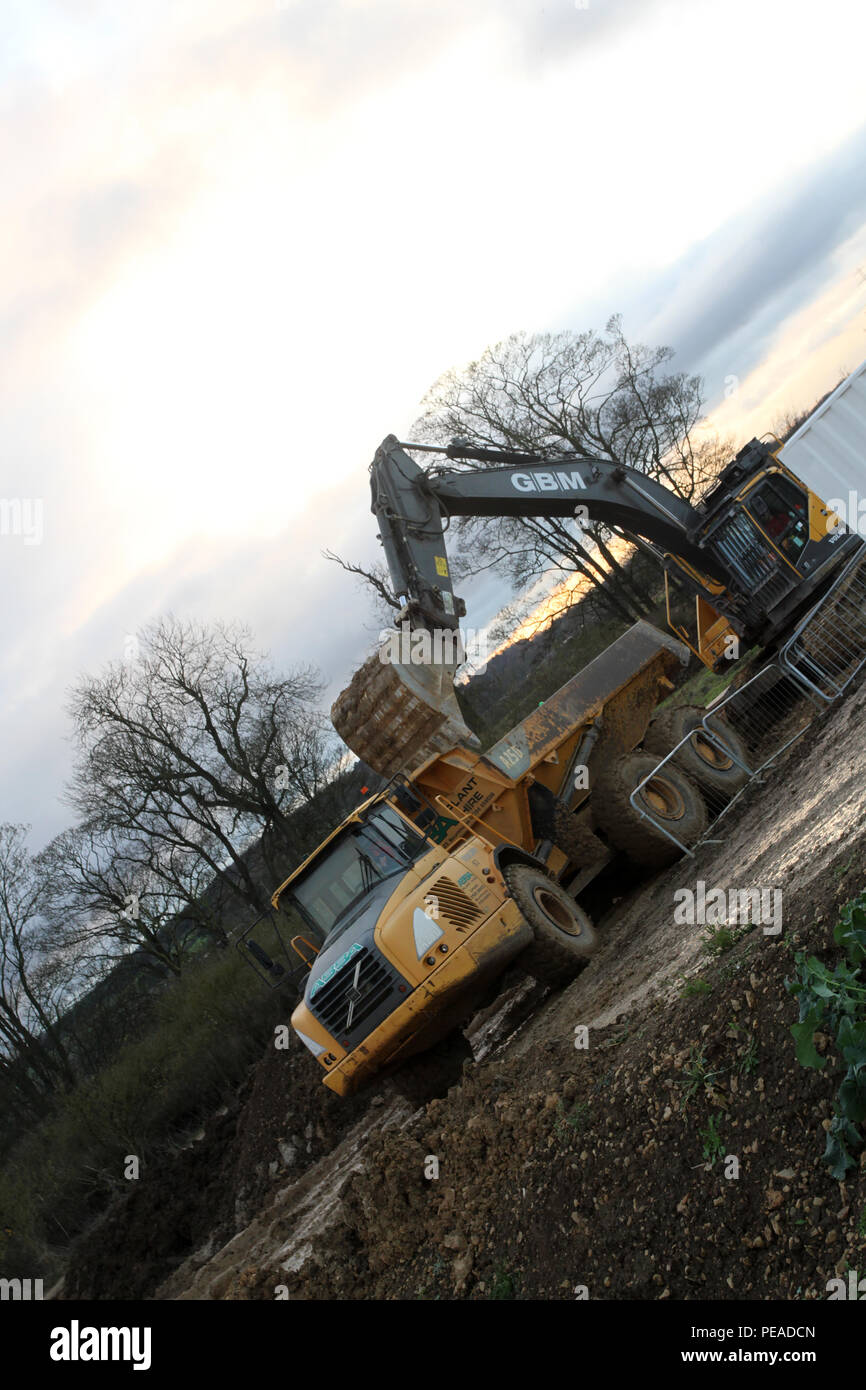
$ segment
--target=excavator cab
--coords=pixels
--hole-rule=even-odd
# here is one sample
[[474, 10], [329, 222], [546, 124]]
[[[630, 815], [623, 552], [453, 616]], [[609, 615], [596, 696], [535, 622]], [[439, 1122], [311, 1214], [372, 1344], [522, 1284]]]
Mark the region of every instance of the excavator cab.
[[808, 541], [808, 515], [807, 498], [804, 491], [782, 475], [765, 479], [754, 489], [749, 498], [749, 508], [756, 522], [779, 551], [795, 565]]

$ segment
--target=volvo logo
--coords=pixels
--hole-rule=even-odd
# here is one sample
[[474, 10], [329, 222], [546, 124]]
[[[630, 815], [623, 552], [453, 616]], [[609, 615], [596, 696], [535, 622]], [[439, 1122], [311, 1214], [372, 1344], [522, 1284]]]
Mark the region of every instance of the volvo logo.
[[358, 987], [361, 965], [361, 961], [359, 960], [356, 967], [352, 983], [345, 996], [349, 1003], [346, 1025], [347, 1033], [351, 1028], [355, 1008], [363, 996], [361, 991]]

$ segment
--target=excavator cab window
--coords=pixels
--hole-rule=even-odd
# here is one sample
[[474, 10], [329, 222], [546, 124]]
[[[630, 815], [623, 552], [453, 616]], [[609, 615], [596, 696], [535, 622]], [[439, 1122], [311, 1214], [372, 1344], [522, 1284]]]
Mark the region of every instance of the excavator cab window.
[[764, 532], [792, 563], [796, 564], [808, 540], [808, 500], [804, 491], [783, 475], [773, 475], [760, 482], [746, 497], [746, 506]]

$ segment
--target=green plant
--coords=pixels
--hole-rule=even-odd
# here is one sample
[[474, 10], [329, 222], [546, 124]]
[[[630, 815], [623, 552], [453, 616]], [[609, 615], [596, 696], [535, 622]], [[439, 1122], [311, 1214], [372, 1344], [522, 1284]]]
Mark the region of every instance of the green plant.
[[833, 1035], [836, 1048], [847, 1068], [837, 1092], [833, 1118], [828, 1131], [824, 1158], [834, 1179], [842, 1180], [849, 1168], [856, 1166], [855, 1154], [864, 1147], [864, 1137], [859, 1127], [866, 1119], [866, 986], [860, 972], [866, 953], [866, 893], [862, 893], [843, 906], [833, 934], [834, 941], [845, 953], [832, 970], [815, 956], [799, 951], [794, 956], [796, 976], [785, 981], [785, 989], [799, 1000], [799, 1021], [790, 1028], [796, 1043], [797, 1059], [802, 1066], [822, 1070], [826, 1060], [817, 1050], [813, 1036], [818, 1030]]
[[719, 1068], [709, 1069], [703, 1050], [692, 1046], [690, 1050], [689, 1059], [683, 1068], [681, 1085], [684, 1089], [682, 1107], [684, 1111], [689, 1101], [701, 1091], [713, 1086], [717, 1078], [723, 1075], [723, 1070]]
[[[723, 963], [719, 968], [719, 977], [722, 982], [729, 983], [737, 976], [741, 974], [749, 965], [756, 948], [756, 943], [750, 940], [736, 957]], [[751, 924], [741, 930], [741, 934], [751, 931], [755, 928]]]
[[723, 1156], [725, 1151], [725, 1145], [718, 1131], [718, 1118], [713, 1114], [704, 1129], [700, 1131], [700, 1136], [703, 1141], [703, 1157], [709, 1161], [710, 1166], [714, 1166], [717, 1160]]
[[701, 947], [703, 954], [714, 959], [728, 952], [740, 940], [754, 929], [754, 924], [750, 922], [739, 926], [720, 925], [714, 928], [710, 926], [705, 931], [705, 939]]
[[758, 1059], [757, 1040], [753, 1037], [750, 1041], [742, 1056], [739, 1059], [736, 1067], [738, 1074], [742, 1076], [749, 1075], [757, 1069]]
[[585, 1101], [577, 1101], [567, 1113], [562, 1101], [560, 1100], [557, 1104], [557, 1120], [555, 1126], [555, 1133], [559, 1135], [563, 1134], [569, 1129], [575, 1133], [579, 1133], [584, 1126], [589, 1110], [589, 1103]]
[[514, 1276], [506, 1272], [502, 1265], [497, 1265], [490, 1286], [489, 1298], [495, 1300], [510, 1300], [516, 1298], [516, 1286]]
[[710, 983], [700, 977], [697, 977], [693, 979], [685, 982], [680, 989], [680, 997], [685, 998], [705, 995], [711, 992], [713, 987]]

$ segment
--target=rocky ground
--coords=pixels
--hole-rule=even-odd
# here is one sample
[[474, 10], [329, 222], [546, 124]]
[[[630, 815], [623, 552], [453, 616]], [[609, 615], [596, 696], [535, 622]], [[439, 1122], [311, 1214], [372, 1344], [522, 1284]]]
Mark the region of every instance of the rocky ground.
[[[845, 1183], [832, 1180], [821, 1157], [839, 1073], [829, 1040], [819, 1041], [829, 1060], [823, 1073], [799, 1067], [790, 1030], [798, 1009], [785, 988], [798, 947], [835, 961], [832, 931], [839, 906], [866, 887], [866, 684], [861, 686], [811, 730], [711, 843], [612, 907], [603, 925], [604, 947], [568, 988], [543, 997], [513, 974], [497, 1008], [474, 1028], [475, 1060], [447, 1096], [415, 1110], [386, 1084], [347, 1103], [330, 1095], [305, 1052], [268, 1050], [242, 1092], [109, 1212], [76, 1250], [64, 1296], [187, 1299], [360, 1298], [595, 1298], [628, 1299], [825, 1298], [827, 1280], [850, 1267], [866, 1274], [866, 1168], [851, 1170]], [[730, 948], [708, 953], [709, 928], [674, 922], [674, 892], [702, 880], [709, 886], [782, 889], [782, 935], [744, 929]]]

